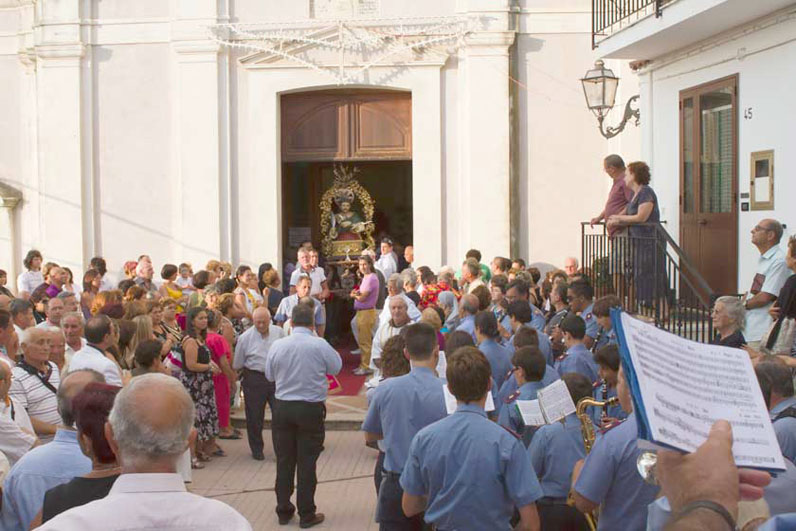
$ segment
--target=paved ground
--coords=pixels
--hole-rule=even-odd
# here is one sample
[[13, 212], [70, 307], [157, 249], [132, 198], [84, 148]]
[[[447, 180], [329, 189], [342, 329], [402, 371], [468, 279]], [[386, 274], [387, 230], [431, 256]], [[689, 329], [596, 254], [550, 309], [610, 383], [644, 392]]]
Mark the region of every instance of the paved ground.
[[[326, 515], [326, 522], [312, 529], [358, 530], [374, 530], [378, 528], [374, 520], [376, 498], [372, 475], [377, 455], [376, 451], [365, 447], [362, 433], [354, 431], [327, 431], [324, 451], [320, 457], [317, 469], [319, 482], [315, 499], [318, 510]], [[219, 441], [229, 456], [222, 458], [215, 458], [202, 470], [195, 470], [189, 489], [193, 492], [220, 500], [235, 508], [249, 520], [255, 530], [277, 530], [298, 529], [298, 519], [294, 518], [289, 526], [279, 526], [275, 512], [276, 500], [273, 489], [276, 470], [270, 431], [264, 431], [266, 461], [254, 461], [251, 457], [245, 439], [234, 441]]]
[[[327, 415], [326, 420], [327, 430], [358, 430], [364, 419], [367, 409], [367, 401], [364, 387], [357, 396], [330, 396], [327, 400]], [[233, 409], [231, 413], [232, 423], [240, 429], [245, 429], [245, 417], [242, 405], [241, 408]], [[271, 413], [270, 408], [266, 408], [265, 417], [266, 422], [265, 427], [269, 427], [270, 423]]]

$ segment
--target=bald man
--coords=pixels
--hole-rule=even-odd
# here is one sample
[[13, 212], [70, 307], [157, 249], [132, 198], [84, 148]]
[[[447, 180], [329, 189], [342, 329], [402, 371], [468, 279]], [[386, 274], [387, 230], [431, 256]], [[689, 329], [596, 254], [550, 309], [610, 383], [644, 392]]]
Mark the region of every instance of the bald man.
[[[31, 522], [41, 508], [46, 491], [56, 486], [67, 482], [75, 477], [87, 475], [92, 469], [91, 461], [81, 451], [74, 425], [74, 418], [72, 410], [72, 400], [78, 394], [91, 382], [105, 383], [102, 375], [94, 371], [84, 370], [73, 372], [65, 376], [58, 389], [57, 396], [58, 415], [62, 420], [51, 442], [31, 450], [21, 458], [13, 468], [4, 483], [2, 518], [0, 521], [0, 530], [28, 530]], [[34, 330], [34, 334], [38, 333], [49, 335], [48, 333]]]
[[124, 529], [222, 529], [234, 531], [250, 531], [251, 527], [244, 517], [223, 502], [207, 499], [186, 491], [182, 477], [176, 473], [177, 463], [191, 441], [195, 440], [196, 432], [193, 427], [195, 412], [193, 401], [177, 379], [163, 374], [146, 374], [135, 378], [117, 396], [105, 427], [105, 435], [121, 466], [121, 473], [107, 497], [72, 509], [60, 514], [39, 528], [43, 530], [79, 529], [83, 531], [118, 531]]
[[239, 337], [235, 349], [233, 364], [233, 369], [243, 371], [241, 383], [244, 395], [245, 413], [247, 424], [247, 436], [252, 455], [255, 460], [264, 460], [263, 450], [264, 444], [262, 434], [266, 402], [273, 409], [273, 405], [275, 390], [275, 383], [266, 379], [265, 374], [266, 359], [272, 344], [277, 340], [285, 336], [285, 332], [281, 327], [271, 324], [271, 315], [267, 308], [258, 306], [252, 314], [253, 325]]

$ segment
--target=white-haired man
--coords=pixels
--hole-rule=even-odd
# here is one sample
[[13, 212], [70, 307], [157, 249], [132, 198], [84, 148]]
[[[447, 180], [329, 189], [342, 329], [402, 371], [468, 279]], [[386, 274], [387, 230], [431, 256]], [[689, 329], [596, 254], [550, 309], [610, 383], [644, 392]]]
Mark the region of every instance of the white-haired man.
[[63, 332], [65, 340], [65, 354], [67, 366], [71, 363], [73, 356], [87, 345], [87, 340], [83, 337], [84, 329], [84, 320], [82, 314], [78, 312], [72, 312], [64, 315], [61, 320], [61, 328]]
[[371, 349], [371, 357], [370, 366], [374, 373], [373, 377], [366, 382], [366, 387], [376, 387], [381, 379], [380, 371], [381, 367], [381, 353], [384, 346], [390, 338], [401, 333], [404, 328], [415, 321], [411, 319], [408, 310], [407, 298], [396, 295], [389, 298], [388, 303], [385, 307], [388, 310], [390, 317], [387, 321], [379, 325], [374, 337]]
[[[401, 274], [395, 273], [387, 279], [388, 300], [397, 297], [403, 299], [406, 304], [406, 308], [410, 321], [414, 323], [419, 321], [421, 317], [421, 313], [417, 308], [416, 304], [405, 294], [403, 289], [404, 279]], [[389, 304], [385, 304], [379, 315], [379, 320], [377, 325], [377, 329], [387, 323], [391, 318], [391, 310]]]
[[154, 373], [136, 377], [117, 396], [105, 427], [106, 438], [121, 464], [122, 472], [107, 497], [64, 512], [47, 522], [39, 529], [48, 530], [107, 531], [137, 529], [181, 530], [186, 529], [221, 529], [235, 531], [251, 531], [251, 527], [244, 517], [226, 504], [187, 492], [182, 477], [176, 473], [177, 462], [197, 433], [193, 428], [195, 412], [193, 401], [178, 380], [167, 375]]

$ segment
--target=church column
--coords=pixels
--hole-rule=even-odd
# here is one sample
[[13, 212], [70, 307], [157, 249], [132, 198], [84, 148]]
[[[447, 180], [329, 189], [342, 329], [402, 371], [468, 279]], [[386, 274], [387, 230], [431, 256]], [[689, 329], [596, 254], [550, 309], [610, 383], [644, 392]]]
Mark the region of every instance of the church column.
[[91, 167], [85, 163], [86, 120], [82, 113], [82, 68], [85, 47], [81, 40], [80, 1], [39, 0], [36, 5], [35, 47], [37, 84], [36, 102], [38, 122], [37, 147], [41, 237], [48, 245], [41, 249], [46, 259], [71, 267], [76, 273], [82, 269], [85, 257], [93, 251], [93, 237], [84, 222], [84, 211], [93, 212], [92, 205], [86, 203], [85, 188], [91, 184]]
[[516, 35], [509, 28], [508, 12], [501, 11], [493, 0], [471, 0], [470, 15], [485, 12], [490, 6], [490, 28], [469, 34], [462, 54], [464, 59], [464, 75], [460, 87], [462, 91], [462, 124], [460, 128], [464, 140], [461, 146], [460, 206], [459, 252], [454, 254], [462, 259], [467, 249], [476, 248], [481, 251], [485, 262], [497, 255], [508, 257], [510, 252], [510, 130], [509, 49]]
[[219, 45], [206, 39], [206, 27], [217, 22], [217, 0], [176, 0], [176, 19], [172, 26], [172, 47], [176, 57], [175, 79], [176, 85], [175, 104], [177, 185], [179, 201], [173, 220], [175, 224], [174, 231], [177, 247], [174, 251], [176, 256], [183, 256], [200, 269], [209, 258], [228, 258], [229, 252], [224, 248], [222, 234], [227, 225], [222, 222], [222, 206], [219, 101]]

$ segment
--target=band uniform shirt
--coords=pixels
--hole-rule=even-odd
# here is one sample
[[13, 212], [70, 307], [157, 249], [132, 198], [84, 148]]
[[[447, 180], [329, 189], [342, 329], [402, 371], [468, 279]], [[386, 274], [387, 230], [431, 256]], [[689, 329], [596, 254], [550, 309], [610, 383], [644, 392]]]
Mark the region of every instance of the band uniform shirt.
[[592, 301], [580, 314], [586, 325], [586, 335], [592, 338], [592, 339], [596, 339], [599, 331], [599, 324], [596, 317], [593, 312], [594, 303]]
[[[538, 343], [538, 348], [544, 356], [547, 364], [552, 367], [554, 364], [554, 360], [552, 348], [552, 343], [549, 336], [546, 333], [537, 331]], [[514, 341], [514, 334], [507, 341], [506, 339], [504, 346], [509, 349], [512, 356], [515, 352]], [[528, 326], [527, 324], [522, 326]]]
[[285, 333], [283, 329], [274, 325], [269, 325], [269, 334], [265, 337], [253, 326], [240, 335], [236, 344], [234, 354], [232, 366], [234, 370], [239, 370], [245, 368], [249, 370], [258, 372], [265, 373], [266, 360], [269, 351], [274, 342], [284, 337]]
[[796, 418], [792, 417], [784, 417], [774, 421], [778, 415], [790, 407], [796, 407], [796, 397], [791, 397], [784, 400], [771, 409], [770, 414], [776, 436], [780, 446], [783, 456], [792, 461], [796, 461]]
[[44, 531], [124, 531], [136, 529], [183, 530], [208, 530], [251, 531], [251, 525], [242, 515], [225, 503], [187, 492], [182, 478], [179, 474], [165, 473], [121, 474], [105, 498], [69, 510], [53, 518], [38, 528]]
[[[784, 284], [792, 272], [786, 265], [784, 253], [780, 245], [776, 245], [758, 257], [757, 265], [752, 284], [745, 300], [749, 300], [758, 293], [763, 292], [778, 297]], [[747, 310], [743, 334], [747, 341], [752, 342], [760, 341], [762, 337], [768, 330], [773, 322], [768, 312], [773, 302], [761, 307]]]
[[314, 297], [320, 294], [323, 290], [322, 283], [326, 281], [326, 276], [323, 268], [319, 267], [314, 267], [308, 272], [299, 266], [296, 270], [294, 270], [290, 276], [290, 286], [296, 286], [300, 277], [304, 276], [308, 276], [312, 282], [310, 290], [310, 295]]
[[340, 355], [322, 338], [314, 336], [310, 329], [303, 327], [295, 327], [291, 336], [285, 337], [274, 342], [271, 347], [266, 362], [265, 377], [276, 384], [275, 398], [284, 401], [322, 402], [326, 400], [328, 388], [327, 374], [332, 375], [338, 374], [342, 366]]
[[575, 414], [571, 414], [564, 417], [563, 422], [555, 422], [551, 424], [542, 426], [537, 430], [532, 439], [529, 450], [532, 465], [539, 479], [545, 497], [560, 498], [566, 498], [570, 489], [571, 474], [576, 462], [586, 456], [581, 429], [581, 422]]
[[[616, 386], [607, 388], [606, 398], [604, 399], [602, 395], [602, 384], [598, 384], [594, 387], [593, 398], [600, 401], [611, 399], [617, 396], [617, 391]], [[628, 415], [621, 407], [621, 405], [617, 404], [612, 406], [608, 406], [606, 411], [607, 417], [622, 420], [626, 419]], [[594, 407], [592, 410], [592, 420], [596, 426], [600, 426], [600, 421], [602, 414], [603, 407]]]
[[504, 382], [506, 374], [512, 369], [511, 356], [511, 352], [505, 347], [501, 345], [492, 339], [484, 339], [477, 347], [485, 356], [489, 362], [491, 367], [493, 377], [499, 389]]
[[516, 400], [536, 400], [538, 391], [544, 388], [542, 381], [533, 381], [531, 382], [526, 382], [507, 398], [498, 415], [498, 424], [509, 429], [515, 433], [520, 434], [525, 426], [521, 416], [515, 406]]
[[546, 320], [543, 312], [533, 304], [534, 303], [529, 302], [530, 310], [531, 308], [532, 317], [529, 325], [535, 329], [539, 332], [543, 332], [546, 324]]
[[377, 434], [382, 434], [385, 454], [384, 470], [400, 474], [406, 462], [413, 437], [423, 428], [447, 416], [443, 388], [444, 383], [433, 370], [422, 367], [413, 367], [409, 373], [401, 376], [386, 379], [375, 389], [361, 431]]
[[[274, 320], [278, 323], [281, 324], [291, 319], [293, 310], [299, 303], [299, 298], [297, 294], [293, 294], [282, 299], [274, 316]], [[318, 300], [313, 297], [312, 299], [314, 308], [314, 320], [317, 327], [325, 324], [325, 315], [322, 304]]]
[[597, 438], [591, 452], [587, 455], [582, 469], [574, 488], [578, 493], [593, 502], [602, 504], [597, 530], [635, 529], [645, 529], [647, 518], [647, 507], [657, 496], [660, 487], [647, 484], [637, 471], [637, 459], [641, 452], [637, 445], [637, 425], [634, 414], [630, 414], [626, 421], [607, 431]]
[[[499, 415], [503, 405], [509, 400], [510, 395], [517, 391], [518, 387], [517, 380], [510, 374], [506, 374], [503, 386], [500, 386], [495, 401], [498, 415]], [[560, 379], [558, 372], [554, 368], [549, 365], [545, 366], [545, 372], [541, 382], [543, 388]]]
[[560, 375], [570, 372], [576, 372], [585, 376], [593, 383], [599, 379], [599, 370], [597, 365], [594, 361], [591, 352], [581, 343], [577, 343], [568, 349], [565, 355], [560, 359], [555, 362], [555, 367]]
[[507, 531], [511, 529], [510, 522], [515, 507], [523, 507], [535, 502], [544, 495], [531, 466], [528, 452], [521, 442], [507, 431], [489, 420], [480, 405], [460, 404], [455, 413], [421, 430], [412, 441], [407, 461], [399, 482], [407, 494], [427, 497], [428, 502], [424, 521], [435, 524], [439, 531], [469, 529]]
[[122, 382], [119, 368], [114, 362], [107, 358], [103, 351], [88, 343], [84, 348], [75, 353], [69, 365], [71, 371], [82, 369], [91, 369], [103, 375], [107, 384], [122, 387]]
[[69, 481], [75, 477], [88, 474], [92, 469], [92, 463], [82, 452], [79, 446], [76, 431], [65, 429], [58, 429], [52, 442], [34, 448], [24, 455], [11, 470], [3, 485], [3, 505], [0, 514], [0, 528], [4, 531], [27, 531], [32, 521], [42, 506], [45, 493], [51, 488]]
[[[59, 425], [62, 421], [58, 411], [56, 393], [45, 386], [38, 376], [29, 373], [19, 366], [12, 368], [13, 379], [8, 394], [15, 402], [15, 406], [19, 406], [27, 411], [28, 416], [50, 424]], [[50, 367], [49, 384], [57, 390], [60, 384], [60, 372], [57, 366], [52, 362], [47, 362]], [[42, 442], [48, 442], [52, 437], [42, 436]]]

